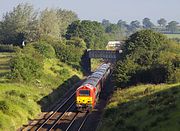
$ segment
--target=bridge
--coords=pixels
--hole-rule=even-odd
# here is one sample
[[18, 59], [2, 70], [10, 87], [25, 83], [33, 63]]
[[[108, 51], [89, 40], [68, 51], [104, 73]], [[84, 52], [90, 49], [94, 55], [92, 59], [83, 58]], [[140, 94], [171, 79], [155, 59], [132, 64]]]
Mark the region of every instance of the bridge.
[[84, 62], [83, 66], [87, 73], [90, 73], [91, 71], [91, 60], [92, 58], [99, 59], [97, 58], [103, 59], [107, 61], [113, 62], [117, 61], [120, 57], [120, 55], [122, 52], [122, 50], [93, 50], [90, 49], [86, 50], [86, 51], [84, 55], [83, 64]]
[[123, 51], [119, 50], [87, 50], [89, 58], [97, 58], [110, 59], [114, 59], [115, 60], [119, 58], [119, 54]]

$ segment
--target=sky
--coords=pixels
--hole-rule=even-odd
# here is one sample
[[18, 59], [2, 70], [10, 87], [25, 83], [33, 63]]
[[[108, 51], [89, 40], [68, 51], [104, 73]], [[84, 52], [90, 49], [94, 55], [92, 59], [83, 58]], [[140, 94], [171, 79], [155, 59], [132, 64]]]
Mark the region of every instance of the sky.
[[168, 22], [174, 20], [179, 22], [180, 24], [180, 0], [0, 0], [0, 18], [2, 19], [3, 14], [4, 14], [9, 11], [12, 11], [13, 7], [17, 6], [20, 3], [28, 3], [32, 4], [35, 8], [35, 9], [42, 10], [48, 7], [51, 8], [60, 8], [74, 11], [78, 16], [81, 20], [93, 20], [101, 22], [104, 19], [106, 19], [113, 23], [117, 23], [117, 21], [121, 19], [127, 21], [128, 23], [134, 20], [137, 20], [142, 21], [142, 19], [146, 17], [150, 18], [152, 22], [156, 24], [158, 19], [161, 18], [165, 18]]

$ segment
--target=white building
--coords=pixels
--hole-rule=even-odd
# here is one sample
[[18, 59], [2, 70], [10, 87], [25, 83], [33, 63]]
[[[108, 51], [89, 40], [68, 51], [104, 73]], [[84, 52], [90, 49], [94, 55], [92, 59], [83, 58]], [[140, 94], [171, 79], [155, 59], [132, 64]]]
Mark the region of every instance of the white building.
[[120, 50], [122, 45], [122, 42], [118, 41], [109, 41], [106, 47], [107, 50]]

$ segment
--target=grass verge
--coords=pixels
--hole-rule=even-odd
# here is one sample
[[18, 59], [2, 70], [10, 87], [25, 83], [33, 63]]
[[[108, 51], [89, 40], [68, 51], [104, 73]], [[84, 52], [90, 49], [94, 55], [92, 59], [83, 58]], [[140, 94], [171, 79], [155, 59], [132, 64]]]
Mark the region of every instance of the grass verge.
[[101, 123], [99, 125], [98, 131], [117, 131], [121, 130], [126, 131], [179, 131], [180, 127], [180, 83], [176, 83], [178, 84], [171, 84], [149, 85], [141, 85], [120, 90], [121, 89], [117, 89], [114, 94], [105, 110]]

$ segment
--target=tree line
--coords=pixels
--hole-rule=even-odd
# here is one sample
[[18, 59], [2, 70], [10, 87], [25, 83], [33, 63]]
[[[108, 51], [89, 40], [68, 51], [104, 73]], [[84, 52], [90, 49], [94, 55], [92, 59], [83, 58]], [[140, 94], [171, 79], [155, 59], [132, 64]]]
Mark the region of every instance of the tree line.
[[78, 19], [77, 15], [74, 12], [60, 9], [50, 9], [46, 8], [46, 9], [40, 12], [36, 11], [33, 6], [27, 3], [23, 4], [19, 4], [18, 6], [14, 7], [12, 11], [6, 13], [3, 17], [1, 22], [0, 23], [0, 43], [5, 44], [21, 44], [22, 42], [23, 41], [30, 42], [39, 40], [40, 38], [49, 36], [49, 37], [61, 39], [62, 36], [66, 33], [66, 29], [69, 24], [74, 21]]
[[[77, 14], [71, 11], [59, 9], [49, 9], [47, 8], [41, 11], [36, 11], [32, 5], [26, 3], [24, 4], [19, 4], [18, 6], [14, 7], [12, 11], [6, 13], [0, 22], [0, 51], [16, 51], [15, 57], [11, 61], [11, 71], [10, 78], [20, 80], [27, 81], [31, 81], [42, 76], [43, 60], [53, 58], [58, 58], [62, 62], [66, 63], [79, 70], [83, 71], [82, 66], [81, 60], [85, 50], [88, 48], [95, 49], [104, 49], [108, 39], [104, 27], [99, 22], [87, 20], [79, 21]], [[23, 45], [25, 42], [25, 46]]]
[[164, 18], [160, 18], [157, 22], [158, 25], [156, 26], [150, 19], [150, 18], [145, 17], [142, 21], [142, 25], [140, 21], [136, 20], [130, 22], [130, 24], [127, 24], [127, 22], [122, 20], [119, 20], [116, 24], [112, 24], [109, 20], [105, 19], [102, 20], [102, 25], [106, 28], [106, 32], [118, 32], [124, 35], [124, 36], [128, 36], [134, 33], [139, 30], [146, 29], [151, 29], [158, 32], [165, 33], [180, 33], [180, 27], [178, 26], [179, 22], [175, 21], [166, 22], [168, 21]]

